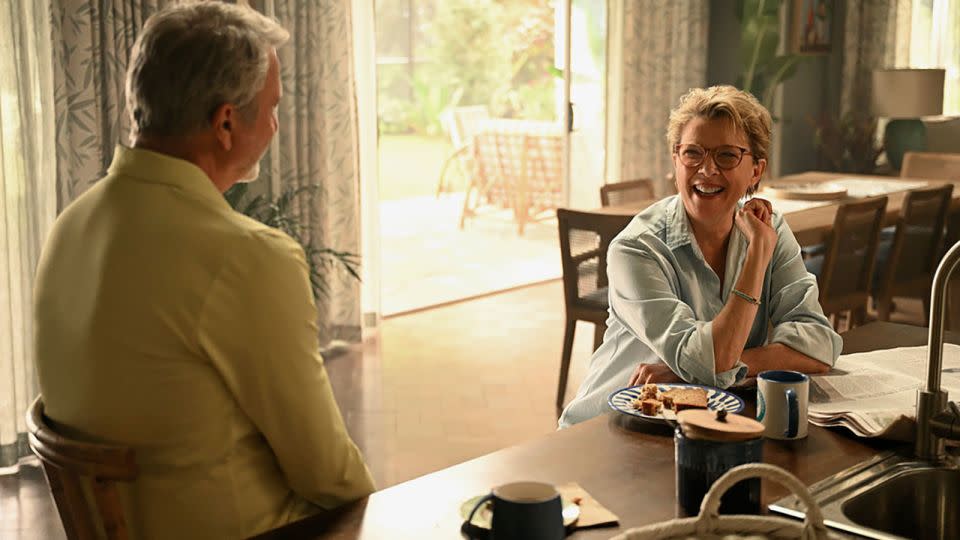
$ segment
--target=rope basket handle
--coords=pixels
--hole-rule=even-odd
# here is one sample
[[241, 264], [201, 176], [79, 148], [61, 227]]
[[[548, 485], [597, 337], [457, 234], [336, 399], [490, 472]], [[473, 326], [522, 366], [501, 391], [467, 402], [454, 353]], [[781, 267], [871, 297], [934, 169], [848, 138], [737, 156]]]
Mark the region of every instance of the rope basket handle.
[[728, 471], [713, 484], [704, 497], [696, 523], [697, 535], [706, 535], [717, 529], [719, 522], [719, 509], [722, 496], [738, 482], [751, 478], [765, 478], [781, 484], [801, 500], [806, 509], [802, 535], [803, 539], [828, 539], [828, 531], [823, 522], [823, 516], [820, 508], [814, 501], [807, 488], [793, 475], [778, 466], [760, 463], [752, 463], [738, 466]]

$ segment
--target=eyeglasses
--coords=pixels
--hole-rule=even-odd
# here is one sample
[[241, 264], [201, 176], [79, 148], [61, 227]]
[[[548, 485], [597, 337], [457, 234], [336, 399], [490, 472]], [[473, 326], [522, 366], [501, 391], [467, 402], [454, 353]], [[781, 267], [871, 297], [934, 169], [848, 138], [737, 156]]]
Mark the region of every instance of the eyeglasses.
[[714, 162], [719, 169], [727, 170], [735, 168], [740, 164], [745, 154], [753, 154], [747, 148], [731, 145], [722, 145], [711, 149], [707, 149], [697, 144], [691, 143], [684, 143], [675, 145], [674, 151], [679, 157], [682, 164], [688, 167], [698, 167], [705, 161], [707, 154], [712, 154]]

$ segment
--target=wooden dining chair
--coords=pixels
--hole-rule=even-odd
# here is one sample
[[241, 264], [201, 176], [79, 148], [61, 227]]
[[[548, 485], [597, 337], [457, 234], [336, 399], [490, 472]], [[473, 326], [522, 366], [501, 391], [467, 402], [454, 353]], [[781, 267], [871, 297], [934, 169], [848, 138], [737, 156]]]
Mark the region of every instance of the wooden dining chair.
[[610, 183], [601, 186], [600, 191], [601, 205], [604, 207], [651, 199], [655, 198], [653, 183], [651, 179], [640, 179], [627, 181]]
[[888, 200], [885, 196], [840, 204], [838, 208], [833, 227], [825, 243], [825, 253], [811, 257], [804, 262], [810, 272], [818, 276], [819, 300], [825, 314], [833, 319], [834, 327], [839, 328], [840, 315], [847, 314], [847, 330], [864, 323], [868, 298], [871, 294], [880, 232]]
[[607, 249], [611, 241], [632, 220], [632, 216], [622, 215], [613, 215], [559, 208], [557, 212], [561, 257], [566, 318], [556, 403], [558, 413], [562, 410], [566, 389], [573, 342], [577, 321], [592, 322], [595, 326], [593, 351], [600, 346], [605, 332], [609, 308], [606, 265]]
[[899, 176], [907, 178], [933, 180], [960, 180], [960, 154], [923, 152], [906, 152]]
[[879, 320], [889, 321], [894, 297], [920, 298], [924, 304], [923, 319], [926, 327], [929, 316], [929, 298], [933, 275], [940, 257], [953, 186], [949, 184], [934, 188], [913, 190], [907, 193], [902, 206], [901, 217], [897, 225], [892, 242], [886, 243], [882, 241], [878, 253], [878, 278], [876, 282], [877, 314]]
[[[68, 539], [92, 539], [104, 536], [110, 540], [130, 538], [116, 482], [132, 482], [137, 476], [138, 470], [133, 449], [120, 446], [83, 442], [66, 437], [53, 429], [44, 414], [44, 406], [41, 396], [34, 401], [27, 414], [28, 438], [31, 449], [40, 459]], [[91, 483], [95, 510], [91, 509], [84, 491], [84, 482]]]
[[[960, 153], [908, 152], [904, 156], [903, 165], [901, 169], [901, 176], [918, 179], [960, 181]], [[954, 276], [950, 283], [946, 327], [952, 330], [960, 330], [960, 276]], [[941, 258], [949, 248], [960, 240], [960, 212], [948, 212], [946, 231], [946, 237], [940, 254]]]
[[[921, 152], [907, 152], [904, 156], [903, 165], [901, 169], [901, 176], [916, 179], [960, 181], [960, 154]], [[960, 211], [950, 215], [948, 211], [946, 243], [943, 247], [945, 251], [960, 239]]]

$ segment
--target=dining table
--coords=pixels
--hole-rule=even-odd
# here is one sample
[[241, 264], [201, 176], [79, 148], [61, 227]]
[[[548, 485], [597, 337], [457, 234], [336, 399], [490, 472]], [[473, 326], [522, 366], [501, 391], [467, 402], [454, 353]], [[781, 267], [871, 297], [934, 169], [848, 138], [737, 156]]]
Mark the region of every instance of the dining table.
[[[619, 517], [617, 525], [573, 530], [569, 536], [572, 540], [607, 538], [634, 527], [670, 520], [680, 515], [676, 498], [673, 432], [670, 428], [613, 411], [569, 428], [534, 437], [529, 441], [378, 491], [358, 501], [289, 524], [256, 537], [262, 539], [311, 538], [360, 539], [403, 538], [423, 540], [461, 538], [462, 520], [459, 509], [466, 499], [489, 492], [493, 486], [526, 479], [560, 485], [575, 481], [595, 500]], [[806, 439], [791, 441], [765, 440], [764, 461], [790, 471], [807, 486], [887, 450], [910, 448], [892, 441], [858, 438], [845, 428], [823, 428], [811, 425]], [[926, 344], [927, 328], [884, 322], [872, 322], [843, 333], [843, 354]], [[784, 488], [764, 481], [761, 498], [764, 506], [788, 494]], [[735, 390], [748, 404], [743, 414], [755, 414], [755, 388]], [[946, 341], [960, 344], [960, 334], [947, 332]]]
[[[931, 187], [954, 183], [955, 188], [952, 195], [950, 213], [960, 212], [960, 180], [956, 181], [813, 171], [779, 177], [775, 180], [761, 181], [761, 189], [756, 196], [770, 200], [775, 209], [780, 209], [800, 245], [805, 247], [823, 243], [833, 226], [837, 211], [840, 205], [866, 195], [886, 195], [888, 199], [883, 226], [895, 225], [900, 217], [904, 198], [909, 190], [920, 186]], [[763, 190], [767, 186], [774, 188], [795, 185], [838, 183], [862, 184], [859, 190], [852, 190], [848, 195], [829, 200], [803, 201], [796, 199], [778, 199], [772, 192]], [[657, 199], [645, 199], [619, 205], [600, 208], [593, 210], [598, 213], [622, 215], [635, 215], [655, 202]], [[872, 184], [876, 189], [869, 189]]]

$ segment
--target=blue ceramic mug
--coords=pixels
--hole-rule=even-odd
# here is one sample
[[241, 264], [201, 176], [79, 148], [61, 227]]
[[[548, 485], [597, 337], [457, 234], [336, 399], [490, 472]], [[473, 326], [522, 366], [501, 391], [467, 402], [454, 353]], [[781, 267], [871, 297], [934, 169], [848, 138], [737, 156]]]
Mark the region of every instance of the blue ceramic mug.
[[773, 439], [789, 440], [807, 437], [809, 386], [809, 376], [795, 371], [776, 370], [760, 372], [757, 381], [757, 420], [764, 424], [764, 436]]
[[482, 498], [474, 507], [467, 521], [471, 522], [476, 511], [490, 500], [492, 507], [490, 540], [562, 540], [566, 534], [563, 521], [561, 496], [553, 485], [537, 482], [514, 482], [494, 488], [491, 493]]

